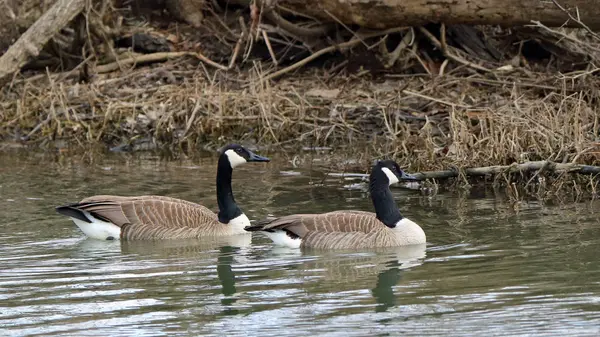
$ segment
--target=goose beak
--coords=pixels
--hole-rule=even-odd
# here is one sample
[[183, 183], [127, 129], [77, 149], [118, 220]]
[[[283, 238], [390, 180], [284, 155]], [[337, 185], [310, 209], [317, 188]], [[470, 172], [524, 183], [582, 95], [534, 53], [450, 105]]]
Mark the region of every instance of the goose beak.
[[270, 160], [269, 158], [258, 155], [250, 151], [250, 155], [247, 161], [250, 162], [269, 162]]
[[403, 172], [402, 171], [401, 180], [412, 181], [416, 181], [421, 180], [418, 178], [414, 175]]

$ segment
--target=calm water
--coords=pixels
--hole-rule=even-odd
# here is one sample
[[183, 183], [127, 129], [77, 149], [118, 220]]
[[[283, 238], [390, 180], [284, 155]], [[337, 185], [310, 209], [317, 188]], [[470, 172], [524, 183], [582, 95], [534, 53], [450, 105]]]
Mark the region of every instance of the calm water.
[[[210, 158], [193, 162], [167, 162], [154, 158], [135, 159], [115, 156], [91, 163], [77, 159], [51, 160], [37, 156], [0, 155], [0, 335], [155, 336], [197, 335], [210, 336], [304, 336], [473, 335], [484, 336], [563, 335], [592, 336], [600, 333], [600, 226], [597, 201], [551, 207], [535, 203], [522, 205], [518, 212], [495, 196], [461, 197], [445, 193], [428, 199], [416, 191], [397, 189], [393, 191], [404, 214], [420, 223], [429, 237], [426, 249], [323, 253], [275, 248], [259, 234], [248, 240], [194, 241], [150, 243], [105, 242], [86, 239], [71, 221], [54, 213], [54, 206], [95, 194], [161, 194], [197, 201], [216, 209], [214, 181], [215, 161]], [[371, 210], [370, 201], [357, 180], [325, 179], [323, 173], [295, 170], [283, 160], [265, 164], [249, 164], [233, 173], [235, 197], [251, 220], [267, 215], [352, 208]]]

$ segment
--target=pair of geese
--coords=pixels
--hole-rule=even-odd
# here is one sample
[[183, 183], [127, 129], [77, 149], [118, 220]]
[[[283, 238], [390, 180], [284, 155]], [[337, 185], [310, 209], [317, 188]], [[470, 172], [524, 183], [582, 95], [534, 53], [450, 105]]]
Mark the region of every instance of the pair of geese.
[[218, 160], [216, 184], [219, 210], [218, 214], [199, 204], [166, 196], [135, 196], [131, 197], [107, 195], [99, 195], [86, 198], [77, 203], [56, 207], [57, 212], [70, 218], [88, 237], [103, 240], [156, 240], [198, 238], [206, 236], [227, 236], [245, 234], [255, 231], [264, 233], [277, 245], [293, 248], [340, 249], [394, 247], [426, 243], [426, 236], [421, 227], [412, 221], [402, 216], [390, 190], [389, 186], [402, 180], [415, 180], [415, 177], [402, 171], [396, 162], [389, 160], [378, 161], [373, 167], [369, 179], [369, 191], [376, 213], [354, 210], [341, 210], [318, 214], [296, 214], [261, 220], [253, 225], [236, 203], [231, 186], [232, 172], [235, 167], [248, 162], [269, 162], [268, 158], [256, 154], [240, 145], [230, 144], [222, 149]]

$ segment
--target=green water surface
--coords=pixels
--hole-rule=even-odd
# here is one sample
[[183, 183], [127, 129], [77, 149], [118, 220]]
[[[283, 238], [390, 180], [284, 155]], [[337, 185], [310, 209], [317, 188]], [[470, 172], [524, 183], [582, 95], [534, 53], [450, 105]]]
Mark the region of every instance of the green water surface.
[[[427, 248], [378, 251], [312, 252], [273, 247], [260, 233], [244, 240], [140, 242], [98, 241], [86, 238], [70, 220], [55, 213], [54, 206], [97, 194], [159, 194], [200, 202], [216, 211], [215, 183], [215, 157], [192, 161], [166, 161], [153, 156], [129, 157], [117, 154], [93, 161], [0, 153], [0, 336], [12, 336], [422, 336], [597, 336], [600, 332], [600, 241], [599, 202], [594, 201], [550, 206], [535, 202], [523, 204], [518, 211], [498, 196], [481, 194], [460, 197], [450, 192], [427, 198], [417, 191], [397, 188], [392, 191], [404, 215], [421, 224], [428, 237]], [[325, 176], [322, 171], [294, 169], [288, 161], [276, 160], [267, 164], [247, 164], [234, 172], [233, 185], [236, 201], [252, 221], [270, 214], [280, 215], [298, 212], [321, 212], [339, 209], [373, 210], [361, 180]]]

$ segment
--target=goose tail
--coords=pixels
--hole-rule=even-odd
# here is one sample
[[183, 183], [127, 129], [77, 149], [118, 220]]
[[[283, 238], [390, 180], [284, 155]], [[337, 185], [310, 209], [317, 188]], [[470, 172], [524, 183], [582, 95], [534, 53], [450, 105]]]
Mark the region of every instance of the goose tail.
[[279, 218], [275, 217], [266, 217], [266, 218], [258, 220], [253, 224], [249, 226], [244, 227], [244, 231], [245, 230], [249, 232], [258, 231], [267, 231], [272, 232], [272, 230], [266, 229], [264, 227], [271, 223], [275, 220]]
[[55, 209], [59, 214], [79, 220], [89, 223], [93, 222], [87, 217], [83, 211], [78, 208], [79, 204], [77, 203], [72, 203], [74, 204], [70, 204], [56, 207]]
[[81, 208], [83, 204], [81, 203], [70, 204], [56, 207], [55, 210], [60, 214], [69, 217], [80, 229], [83, 233], [92, 238], [102, 240], [115, 240], [120, 239], [121, 228], [113, 223], [109, 219], [105, 219], [97, 214], [88, 212]]

